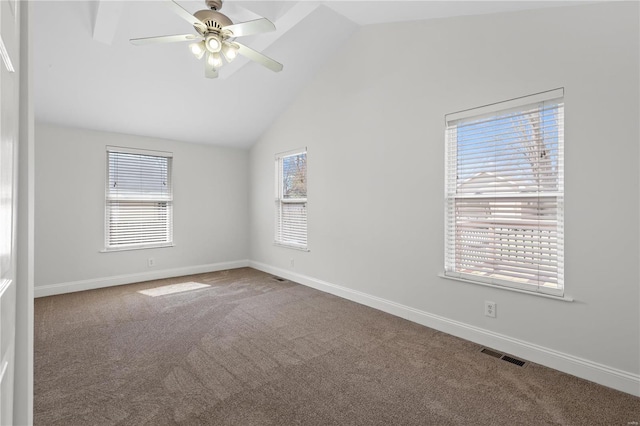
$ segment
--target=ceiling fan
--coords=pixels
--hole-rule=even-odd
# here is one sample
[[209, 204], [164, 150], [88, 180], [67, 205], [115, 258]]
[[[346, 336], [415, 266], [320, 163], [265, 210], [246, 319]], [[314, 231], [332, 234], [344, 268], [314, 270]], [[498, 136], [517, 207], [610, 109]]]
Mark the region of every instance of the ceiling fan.
[[259, 63], [277, 73], [283, 69], [283, 65], [272, 59], [240, 43], [236, 42], [234, 38], [258, 34], [275, 30], [274, 24], [265, 18], [235, 24], [226, 16], [218, 11], [222, 6], [222, 0], [204, 0], [209, 9], [197, 11], [193, 15], [173, 0], [165, 0], [166, 4], [179, 16], [192, 24], [198, 34], [172, 35], [131, 39], [131, 44], [138, 45], [193, 41], [189, 46], [192, 53], [200, 60], [205, 55], [205, 78], [218, 78], [218, 70], [223, 64], [222, 56], [230, 63], [239, 54], [249, 59]]

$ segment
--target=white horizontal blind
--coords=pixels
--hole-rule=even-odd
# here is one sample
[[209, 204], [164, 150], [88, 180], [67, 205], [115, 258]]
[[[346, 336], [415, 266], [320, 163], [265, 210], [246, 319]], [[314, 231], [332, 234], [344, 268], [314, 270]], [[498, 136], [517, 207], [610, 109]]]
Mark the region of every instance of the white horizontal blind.
[[171, 178], [171, 155], [166, 153], [145, 152], [107, 148], [107, 167], [108, 173], [106, 193], [106, 249], [142, 248], [164, 246], [172, 243], [172, 208], [173, 198]]
[[446, 196], [445, 275], [558, 295], [563, 295], [563, 171], [564, 105], [561, 97], [503, 109], [496, 103], [493, 112], [446, 121]]
[[305, 249], [307, 246], [307, 154], [305, 149], [276, 156], [276, 215], [275, 237], [276, 243]]

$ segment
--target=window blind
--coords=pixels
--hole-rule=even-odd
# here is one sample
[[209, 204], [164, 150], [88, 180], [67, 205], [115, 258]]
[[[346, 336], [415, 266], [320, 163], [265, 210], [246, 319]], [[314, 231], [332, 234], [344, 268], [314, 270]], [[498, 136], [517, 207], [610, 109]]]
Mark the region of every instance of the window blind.
[[275, 237], [276, 243], [305, 249], [307, 246], [307, 154], [305, 149], [276, 156], [276, 230]]
[[117, 148], [107, 148], [107, 167], [108, 173], [106, 195], [106, 249], [143, 248], [171, 245], [173, 239], [172, 230], [172, 213], [173, 195], [171, 179], [171, 154], [131, 150], [121, 150]]
[[488, 113], [485, 107], [480, 115], [473, 115], [474, 111], [469, 111], [462, 117], [447, 117], [446, 134], [446, 181], [445, 274], [475, 281], [524, 289], [558, 295], [563, 295], [563, 172], [564, 106], [562, 97], [555, 90], [545, 100], [521, 98], [518, 105], [508, 104], [494, 104]]

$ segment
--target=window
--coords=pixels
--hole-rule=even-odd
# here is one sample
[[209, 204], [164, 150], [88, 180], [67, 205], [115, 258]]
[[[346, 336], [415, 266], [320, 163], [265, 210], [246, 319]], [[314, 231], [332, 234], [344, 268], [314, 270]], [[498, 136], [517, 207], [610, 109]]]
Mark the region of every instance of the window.
[[564, 121], [563, 88], [446, 116], [446, 180], [445, 275], [480, 282], [563, 296], [563, 155]]
[[173, 241], [172, 203], [173, 199], [171, 179], [172, 154], [154, 151], [146, 151], [112, 147], [107, 147], [106, 227], [106, 250], [115, 250], [171, 246]]
[[276, 155], [276, 220], [275, 243], [301, 249], [307, 249], [307, 151], [303, 149]]

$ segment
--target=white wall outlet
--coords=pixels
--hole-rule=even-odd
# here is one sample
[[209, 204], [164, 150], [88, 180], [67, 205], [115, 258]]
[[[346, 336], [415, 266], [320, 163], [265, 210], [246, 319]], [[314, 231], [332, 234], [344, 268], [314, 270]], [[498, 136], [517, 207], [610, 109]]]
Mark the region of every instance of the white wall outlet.
[[496, 318], [496, 313], [497, 305], [495, 302], [489, 301], [485, 301], [485, 311], [484, 309], [485, 316]]
[[295, 265], [294, 259], [292, 258], [290, 258], [290, 266], [292, 269]]
[[154, 258], [148, 258], [148, 267], [153, 267], [155, 266], [155, 262]]

